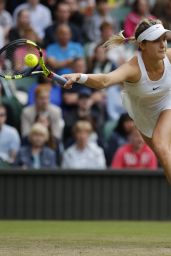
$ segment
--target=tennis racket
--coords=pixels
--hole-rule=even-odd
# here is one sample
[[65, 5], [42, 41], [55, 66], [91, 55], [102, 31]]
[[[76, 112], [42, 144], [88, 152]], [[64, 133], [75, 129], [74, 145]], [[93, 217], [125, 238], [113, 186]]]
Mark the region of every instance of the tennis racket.
[[[34, 75], [43, 75], [57, 82], [57, 84], [61, 85], [62, 87], [66, 82], [67, 80], [61, 76], [56, 74], [48, 69], [45, 64], [44, 57], [44, 53], [42, 49], [34, 42], [30, 40], [24, 39], [19, 39], [9, 43], [0, 49], [0, 58], [1, 64], [3, 68], [0, 72], [0, 77], [10, 80], [11, 79], [20, 79]], [[27, 54], [32, 54], [36, 55], [38, 59], [38, 63], [36, 63], [36, 65], [32, 67], [28, 67], [25, 65], [24, 58]]]

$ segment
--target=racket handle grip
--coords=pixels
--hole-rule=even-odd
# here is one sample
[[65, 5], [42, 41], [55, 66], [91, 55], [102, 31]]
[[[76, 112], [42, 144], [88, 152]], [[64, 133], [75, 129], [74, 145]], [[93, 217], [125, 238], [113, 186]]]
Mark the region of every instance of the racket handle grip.
[[67, 82], [67, 81], [68, 80], [63, 77], [52, 72], [51, 73], [50, 78], [54, 81], [58, 82], [56, 83], [62, 86]]

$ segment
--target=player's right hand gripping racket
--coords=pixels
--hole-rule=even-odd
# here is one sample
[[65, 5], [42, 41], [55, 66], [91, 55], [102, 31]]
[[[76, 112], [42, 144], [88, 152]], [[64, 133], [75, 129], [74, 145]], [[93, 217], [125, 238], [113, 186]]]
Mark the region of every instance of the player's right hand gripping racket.
[[[6, 68], [2, 69], [2, 71], [0, 71], [0, 77], [2, 77], [9, 80], [10, 79], [20, 79], [34, 75], [38, 75], [41, 74], [55, 81], [60, 85], [63, 86], [66, 82], [67, 80], [61, 76], [56, 74], [48, 69], [45, 64], [44, 58], [43, 55], [43, 50], [34, 42], [30, 40], [24, 39], [19, 39], [9, 43], [2, 48], [0, 50], [0, 59], [2, 63], [5, 62], [8, 64]], [[38, 59], [38, 63], [34, 66], [30, 68], [26, 67], [24, 61], [24, 57], [28, 54], [34, 54], [36, 55]]]

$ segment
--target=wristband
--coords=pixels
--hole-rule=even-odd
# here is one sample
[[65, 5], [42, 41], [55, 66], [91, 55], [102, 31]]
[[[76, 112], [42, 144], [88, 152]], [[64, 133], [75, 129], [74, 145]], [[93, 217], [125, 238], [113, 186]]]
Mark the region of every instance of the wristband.
[[88, 79], [88, 75], [86, 74], [80, 74], [80, 77], [77, 81], [77, 83], [84, 84]]

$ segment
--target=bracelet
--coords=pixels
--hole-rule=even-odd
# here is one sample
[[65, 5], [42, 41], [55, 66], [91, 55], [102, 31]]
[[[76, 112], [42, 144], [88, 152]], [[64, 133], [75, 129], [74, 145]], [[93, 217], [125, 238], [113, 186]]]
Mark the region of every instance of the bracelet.
[[84, 84], [88, 79], [88, 75], [86, 74], [80, 74], [80, 77], [77, 81], [77, 83]]

